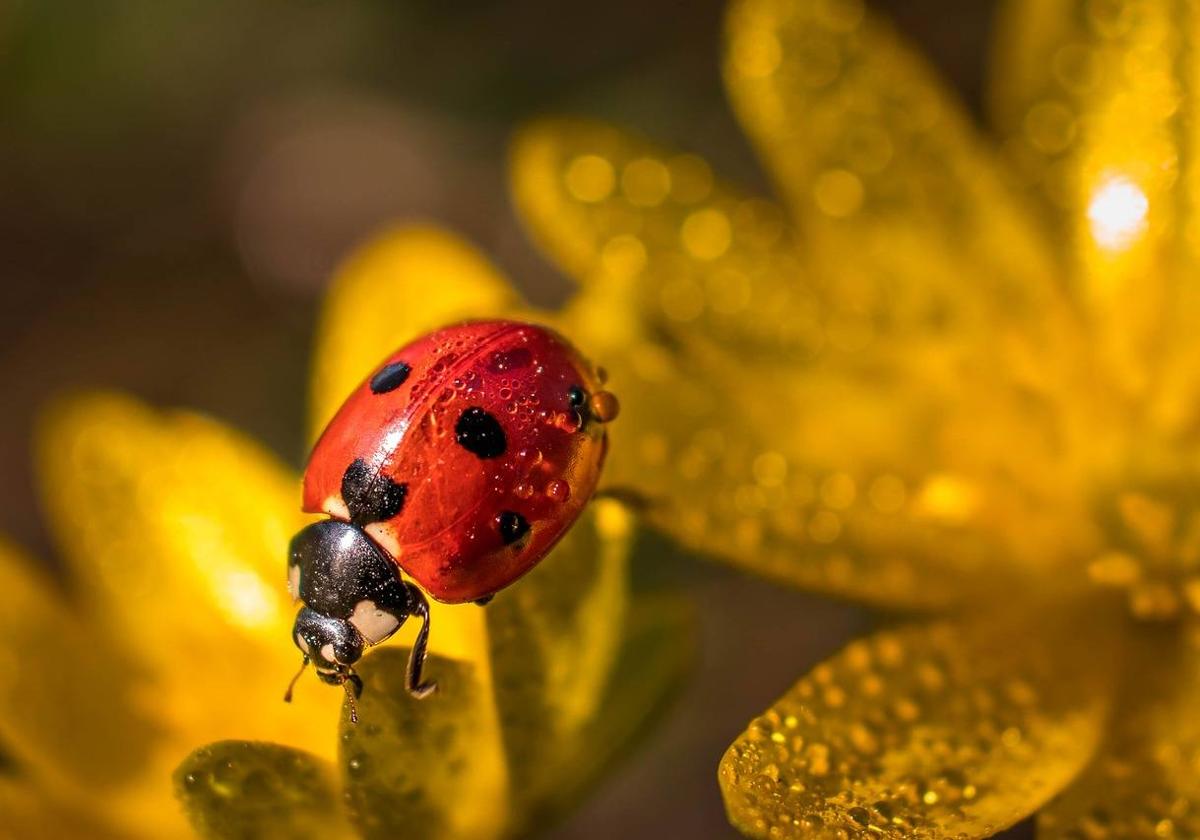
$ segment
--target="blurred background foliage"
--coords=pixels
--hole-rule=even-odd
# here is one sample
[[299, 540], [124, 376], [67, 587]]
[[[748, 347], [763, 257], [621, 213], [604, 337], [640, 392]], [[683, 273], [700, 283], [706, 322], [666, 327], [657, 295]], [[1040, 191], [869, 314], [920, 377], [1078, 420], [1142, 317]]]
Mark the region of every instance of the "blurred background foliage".
[[[765, 182], [726, 105], [717, 61], [723, 0], [620, 0], [591, 4], [536, 0], [367, 0], [320, 2], [15, 0], [0, 6], [0, 330], [0, 530], [54, 563], [35, 501], [28, 446], [37, 409], [62, 389], [100, 385], [122, 387], [156, 403], [197, 408], [248, 431], [298, 467], [305, 454], [304, 406], [316, 307], [336, 262], [356, 243], [394, 218], [430, 218], [464, 234], [502, 267], [535, 303], [561, 301], [567, 284], [528, 246], [508, 205], [504, 157], [513, 126], [540, 113], [598, 116], [703, 154], [727, 175], [765, 192]], [[717, 567], [670, 560], [659, 572], [691, 590], [703, 617], [700, 667], [677, 708], [633, 759], [553, 834], [557, 837], [665, 836], [732, 837], [713, 778], [717, 759], [762, 703], [865, 626], [864, 612], [770, 586]], [[922, 49], [977, 115], [993, 3], [989, 0], [872, 0]]]

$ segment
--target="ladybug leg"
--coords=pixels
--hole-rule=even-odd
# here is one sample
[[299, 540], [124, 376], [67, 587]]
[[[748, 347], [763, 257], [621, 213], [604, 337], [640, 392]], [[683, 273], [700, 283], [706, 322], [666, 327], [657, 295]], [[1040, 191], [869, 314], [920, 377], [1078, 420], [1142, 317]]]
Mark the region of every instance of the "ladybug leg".
[[340, 674], [341, 683], [345, 692], [349, 711], [349, 722], [356, 725], [359, 721], [357, 713], [357, 699], [361, 697], [363, 689], [363, 683], [361, 679], [351, 668], [347, 668], [344, 673]]
[[410, 615], [420, 618], [422, 624], [410, 653], [407, 671], [407, 690], [415, 699], [422, 699], [435, 692], [437, 687], [436, 682], [422, 683], [421, 677], [425, 660], [430, 626], [430, 620], [428, 603], [422, 591], [411, 583], [406, 583], [409, 592], [410, 604]]
[[302, 660], [302, 664], [300, 668], [292, 678], [288, 685], [283, 698], [284, 702], [291, 703], [295, 685], [303, 673], [310, 663], [310, 658], [306, 653]]

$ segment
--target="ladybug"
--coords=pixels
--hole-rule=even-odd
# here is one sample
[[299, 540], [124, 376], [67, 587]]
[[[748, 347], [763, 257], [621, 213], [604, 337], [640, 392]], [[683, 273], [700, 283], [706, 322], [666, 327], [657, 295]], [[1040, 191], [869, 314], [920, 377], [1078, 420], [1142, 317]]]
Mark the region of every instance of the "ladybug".
[[312, 452], [303, 477], [303, 510], [329, 517], [303, 528], [290, 542], [288, 568], [289, 594], [303, 604], [295, 620], [292, 638], [304, 656], [301, 671], [312, 662], [322, 682], [343, 686], [352, 703], [363, 687], [353, 668], [366, 647], [386, 641], [412, 615], [422, 621], [408, 664], [407, 689], [414, 697], [426, 697], [437, 685], [421, 679], [430, 627], [427, 596], [448, 604], [471, 602], [482, 605], [537, 564], [571, 526], [595, 490], [607, 448], [604, 425], [618, 415], [616, 397], [602, 389], [604, 371], [592, 367], [562, 336], [544, 327], [509, 321], [482, 321], [450, 326], [423, 336], [388, 356], [349, 396], [322, 433]]

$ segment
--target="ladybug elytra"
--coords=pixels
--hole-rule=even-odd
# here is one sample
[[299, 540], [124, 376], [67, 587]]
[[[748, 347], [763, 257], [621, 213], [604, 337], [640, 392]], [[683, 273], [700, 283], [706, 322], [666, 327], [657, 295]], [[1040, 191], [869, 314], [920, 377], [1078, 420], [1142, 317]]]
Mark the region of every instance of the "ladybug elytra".
[[408, 691], [421, 698], [436, 688], [420, 679], [429, 632], [428, 596], [444, 603], [484, 603], [537, 564], [570, 527], [595, 490], [607, 446], [604, 425], [618, 414], [614, 395], [602, 390], [603, 376], [557, 333], [537, 325], [491, 320], [447, 327], [419, 338], [391, 355], [346, 399], [313, 448], [303, 479], [303, 509], [329, 517], [304, 528], [292, 539], [289, 554], [289, 592], [303, 604], [296, 618], [292, 637], [304, 656], [302, 669], [311, 662], [324, 682], [345, 687], [351, 700], [363, 687], [353, 668], [365, 648], [385, 641], [412, 615], [423, 621], [408, 661]]

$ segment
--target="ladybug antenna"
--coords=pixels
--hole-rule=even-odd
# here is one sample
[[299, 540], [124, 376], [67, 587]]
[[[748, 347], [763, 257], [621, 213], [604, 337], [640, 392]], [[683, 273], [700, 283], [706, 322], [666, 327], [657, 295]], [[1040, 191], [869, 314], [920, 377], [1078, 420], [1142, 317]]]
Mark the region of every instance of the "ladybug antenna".
[[347, 703], [349, 711], [349, 719], [352, 724], [357, 724], [358, 722], [356, 698], [361, 695], [363, 688], [363, 684], [361, 680], [353, 671], [349, 671], [345, 676], [342, 682], [343, 687], [345, 691]]
[[293, 677], [289, 683], [283, 698], [284, 702], [290, 703], [292, 700], [294, 687], [306, 668], [310, 662], [308, 655], [303, 657], [302, 664], [300, 668]]

